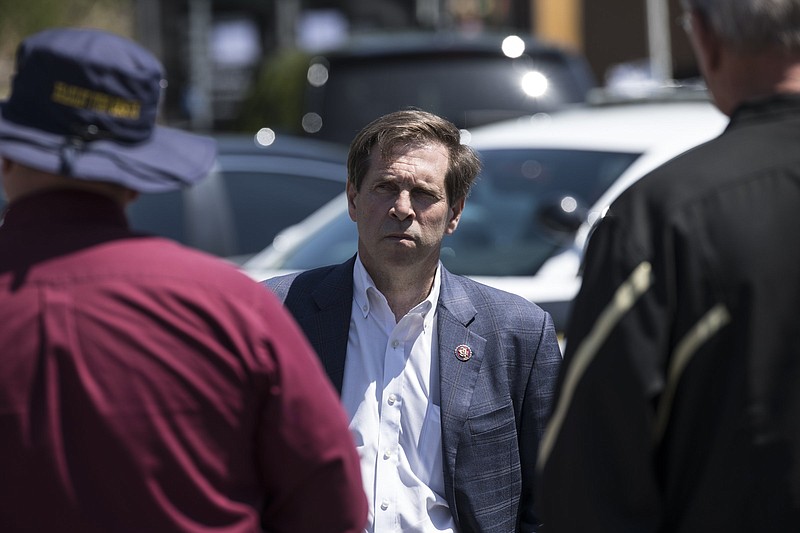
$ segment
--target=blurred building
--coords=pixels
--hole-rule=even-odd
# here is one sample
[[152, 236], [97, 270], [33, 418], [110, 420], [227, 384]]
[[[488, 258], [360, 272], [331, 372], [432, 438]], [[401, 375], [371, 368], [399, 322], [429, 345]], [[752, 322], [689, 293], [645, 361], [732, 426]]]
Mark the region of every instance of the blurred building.
[[334, 43], [351, 32], [370, 30], [388, 31], [402, 28], [482, 30], [497, 29], [534, 34], [582, 53], [586, 56], [598, 80], [605, 81], [610, 76], [636, 75], [654, 78], [691, 77], [697, 74], [687, 40], [678, 26], [672, 22], [680, 12], [679, 0], [616, 0], [612, 2], [594, 2], [590, 0], [169, 0], [135, 0], [137, 37], [164, 60], [170, 81], [166, 104], [168, 120], [196, 129], [223, 128], [241, 112], [240, 104], [263, 59], [279, 50], [293, 47], [320, 48]]

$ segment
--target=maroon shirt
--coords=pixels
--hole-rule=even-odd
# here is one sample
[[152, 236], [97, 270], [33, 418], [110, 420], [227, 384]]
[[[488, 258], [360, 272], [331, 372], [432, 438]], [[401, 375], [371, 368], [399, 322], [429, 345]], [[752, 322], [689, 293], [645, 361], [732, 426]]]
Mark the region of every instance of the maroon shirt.
[[103, 196], [62, 190], [26, 197], [11, 206], [0, 229], [0, 530], [79, 532], [249, 532], [261, 530], [297, 533], [361, 531], [367, 517], [356, 452], [339, 401], [305, 338], [271, 293], [221, 261], [163, 239], [132, 234], [121, 208]]

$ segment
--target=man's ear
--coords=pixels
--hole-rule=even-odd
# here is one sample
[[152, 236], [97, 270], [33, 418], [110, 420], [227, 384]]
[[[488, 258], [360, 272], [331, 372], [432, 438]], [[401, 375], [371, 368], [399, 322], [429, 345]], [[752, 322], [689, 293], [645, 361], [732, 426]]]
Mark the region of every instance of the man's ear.
[[463, 212], [465, 205], [466, 198], [462, 196], [462, 198], [453, 204], [450, 208], [450, 218], [446, 229], [445, 234], [451, 234], [455, 231], [460, 220], [460, 217]]
[[355, 187], [352, 182], [348, 180], [346, 184], [346, 193], [348, 205], [348, 213], [352, 221], [356, 222], [356, 210], [355, 199], [357, 195], [357, 191]]

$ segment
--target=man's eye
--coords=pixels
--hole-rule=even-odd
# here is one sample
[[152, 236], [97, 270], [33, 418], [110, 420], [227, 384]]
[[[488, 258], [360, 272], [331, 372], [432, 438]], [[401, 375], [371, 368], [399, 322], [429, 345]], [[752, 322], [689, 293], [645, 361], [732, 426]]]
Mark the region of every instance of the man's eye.
[[418, 190], [414, 192], [415, 196], [428, 199], [435, 199], [438, 197], [437, 196], [434, 192], [426, 190]]

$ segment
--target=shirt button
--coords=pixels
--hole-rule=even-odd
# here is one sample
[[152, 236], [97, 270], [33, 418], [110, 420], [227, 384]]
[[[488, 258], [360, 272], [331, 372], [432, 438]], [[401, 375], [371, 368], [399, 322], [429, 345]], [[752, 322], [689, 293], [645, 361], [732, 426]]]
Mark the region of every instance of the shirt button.
[[390, 394], [388, 398], [387, 403], [390, 405], [394, 405], [397, 399], [395, 394]]
[[393, 340], [391, 344], [392, 348], [397, 348], [399, 344], [400, 343], [396, 340]]
[[387, 500], [383, 500], [380, 506], [381, 509], [385, 511], [386, 510], [387, 510], [389, 506], [389, 502]]
[[383, 457], [385, 459], [389, 459], [391, 456], [392, 452], [390, 450], [386, 450]]

